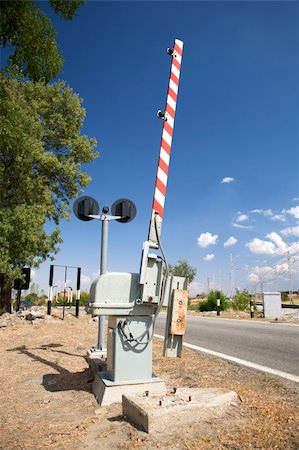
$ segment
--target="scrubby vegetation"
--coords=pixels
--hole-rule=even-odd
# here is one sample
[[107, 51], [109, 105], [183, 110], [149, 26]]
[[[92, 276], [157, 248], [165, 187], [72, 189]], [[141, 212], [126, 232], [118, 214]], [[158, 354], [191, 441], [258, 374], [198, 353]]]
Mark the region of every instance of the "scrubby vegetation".
[[[217, 291], [211, 291], [208, 296], [206, 300], [199, 302], [197, 306], [197, 310], [201, 312], [208, 311], [215, 311], [217, 307]], [[223, 311], [227, 309], [230, 305], [229, 300], [221, 291], [220, 294], [220, 309]]]
[[249, 304], [251, 297], [247, 290], [242, 290], [244, 291], [237, 291], [231, 303], [231, 306], [234, 310], [239, 311], [244, 311], [249, 309]]

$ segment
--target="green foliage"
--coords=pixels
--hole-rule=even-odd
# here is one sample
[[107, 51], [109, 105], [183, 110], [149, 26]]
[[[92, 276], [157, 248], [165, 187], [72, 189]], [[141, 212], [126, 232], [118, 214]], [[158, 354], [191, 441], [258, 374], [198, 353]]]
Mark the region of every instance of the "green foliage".
[[[9, 57], [5, 73], [18, 78], [24, 78], [28, 77], [34, 81], [43, 80], [47, 82], [58, 74], [62, 68], [63, 61], [56, 42], [56, 33], [49, 18], [45, 14], [42, 9], [37, 6], [36, 3], [30, 0], [10, 0], [8, 1], [1, 1], [0, 8], [0, 46], [12, 48], [12, 53]], [[79, 0], [52, 0], [50, 3], [55, 12], [59, 14], [64, 19], [71, 19], [83, 1]]]
[[237, 291], [235, 296], [231, 304], [231, 305], [234, 310], [241, 311], [248, 309], [250, 300], [250, 295], [247, 290], [243, 290], [242, 292], [238, 291]]
[[87, 291], [82, 291], [80, 294], [80, 306], [84, 306], [88, 301], [89, 303], [90, 297], [89, 292]]
[[191, 311], [198, 311], [199, 309], [199, 302], [195, 303], [192, 303], [188, 302], [188, 310]]
[[22, 296], [22, 300], [30, 301], [31, 302], [35, 305], [40, 306], [45, 306], [47, 303], [47, 296], [45, 295], [39, 295], [39, 294], [35, 292], [31, 292], [25, 296]]
[[[0, 141], [1, 145], [0, 164], [0, 273], [4, 273], [13, 278], [19, 276], [18, 268], [24, 266], [37, 266], [53, 253], [58, 251], [58, 245], [61, 241], [58, 225], [61, 218], [68, 218], [69, 214], [67, 209], [71, 198], [75, 198], [83, 187], [87, 186], [90, 180], [86, 173], [81, 170], [81, 165], [94, 159], [97, 155], [94, 150], [97, 141], [80, 134], [86, 111], [81, 107], [82, 100], [73, 91], [62, 82], [50, 85], [30, 82], [23, 83], [0, 75]], [[53, 224], [51, 232], [47, 233], [43, 228], [48, 219]]]
[[[79, 306], [85, 306], [89, 301], [89, 292], [85, 291], [81, 291], [80, 293], [80, 297]], [[53, 302], [53, 306], [62, 306], [63, 304], [63, 298], [57, 299], [55, 298]], [[76, 301], [76, 294], [74, 291], [72, 294], [72, 299], [71, 301], [72, 305], [75, 305]], [[65, 301], [66, 306], [67, 305], [69, 304], [67, 298]]]
[[[207, 300], [206, 300], [202, 302], [198, 303], [198, 310], [202, 312], [207, 311], [215, 311], [217, 307], [217, 292], [215, 291], [211, 291], [208, 296]], [[227, 297], [221, 292], [220, 295], [220, 308], [222, 311], [227, 309], [229, 306], [229, 302]]]
[[170, 274], [171, 272], [174, 276], [178, 276], [188, 278], [188, 283], [191, 283], [194, 279], [196, 275], [196, 268], [193, 267], [189, 265], [187, 260], [179, 260], [176, 265], [172, 266], [173, 265], [169, 265]]
[[[0, 70], [0, 288], [0, 313], [11, 310], [11, 288], [13, 279], [21, 277], [21, 266], [38, 266], [41, 262], [58, 251], [58, 245], [61, 241], [58, 227], [60, 219], [68, 217], [69, 200], [77, 196], [81, 189], [87, 185], [90, 179], [81, 169], [81, 165], [93, 160], [96, 156], [94, 149], [96, 145], [95, 140], [81, 134], [85, 113], [81, 105], [82, 101], [62, 82], [50, 85], [45, 84], [57, 75], [62, 68], [63, 60], [57, 45], [55, 31], [50, 20], [36, 2], [29, 0], [12, 0], [0, 2], [0, 46], [8, 49], [9, 54], [6, 67]], [[64, 19], [72, 19], [83, 0], [50, 0], [51, 8]], [[48, 231], [43, 228], [46, 222], [50, 223]]]
[[49, 0], [49, 2], [53, 10], [63, 18], [68, 20], [72, 19], [79, 7], [79, 6], [85, 2], [85, 0]]

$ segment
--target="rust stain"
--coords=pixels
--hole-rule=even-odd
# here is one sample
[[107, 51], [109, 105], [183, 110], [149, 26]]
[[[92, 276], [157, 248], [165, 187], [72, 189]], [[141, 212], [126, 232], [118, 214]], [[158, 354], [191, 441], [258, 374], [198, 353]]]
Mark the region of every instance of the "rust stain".
[[172, 317], [170, 330], [170, 334], [175, 335], [184, 335], [186, 330], [186, 319], [188, 299], [188, 291], [184, 290], [176, 289], [174, 292], [172, 310]]

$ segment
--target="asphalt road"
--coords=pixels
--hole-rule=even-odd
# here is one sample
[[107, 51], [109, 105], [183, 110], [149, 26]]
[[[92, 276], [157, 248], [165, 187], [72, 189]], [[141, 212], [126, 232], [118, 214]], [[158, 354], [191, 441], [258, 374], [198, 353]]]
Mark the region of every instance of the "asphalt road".
[[[284, 324], [275, 324], [263, 322], [215, 318], [208, 318], [189, 316], [187, 318], [187, 330], [184, 338], [184, 342], [235, 357], [290, 374], [299, 376], [299, 326]], [[164, 331], [166, 314], [161, 313], [156, 321], [155, 334], [164, 335]]]

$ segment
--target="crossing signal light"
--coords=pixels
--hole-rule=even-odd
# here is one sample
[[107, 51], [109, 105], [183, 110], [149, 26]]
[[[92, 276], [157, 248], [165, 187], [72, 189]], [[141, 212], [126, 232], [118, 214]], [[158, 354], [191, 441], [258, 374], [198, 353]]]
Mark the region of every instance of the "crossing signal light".
[[24, 279], [23, 280], [19, 279], [15, 279], [13, 288], [17, 290], [25, 290], [29, 289], [30, 281], [30, 277], [31, 269], [29, 268], [23, 268], [22, 271], [22, 275], [24, 275]]
[[93, 218], [88, 216], [95, 215], [93, 216], [98, 215], [99, 211], [99, 205], [97, 201], [93, 198], [88, 196], [85, 196], [78, 198], [75, 202], [73, 206], [73, 210], [76, 217], [81, 220], [85, 221], [89, 221], [94, 219]]
[[111, 212], [113, 216], [121, 216], [121, 218], [116, 220], [121, 223], [126, 223], [131, 221], [135, 218], [137, 210], [135, 205], [131, 200], [127, 199], [117, 199], [113, 204], [111, 208]]

